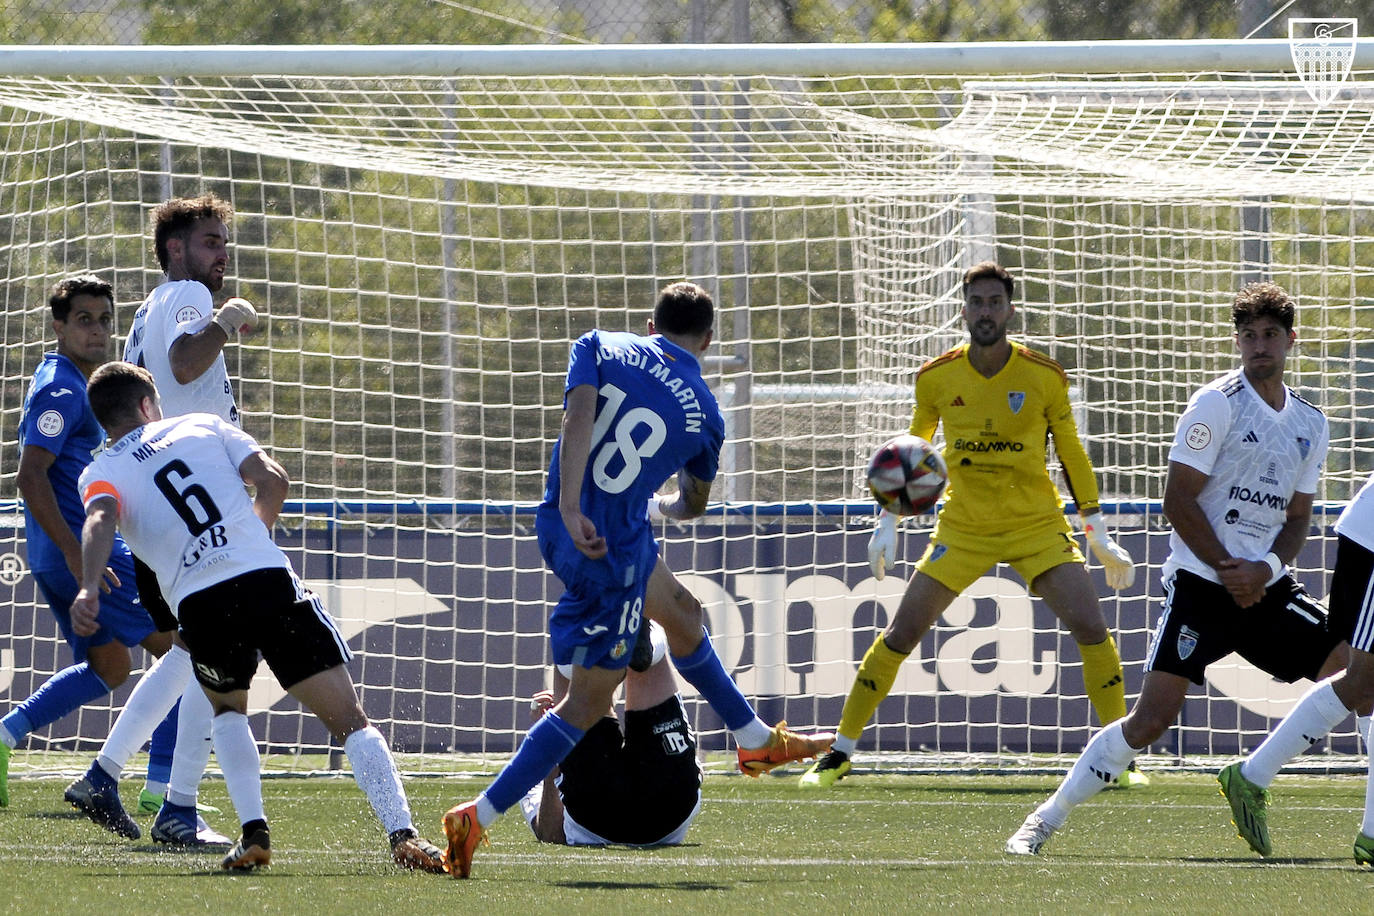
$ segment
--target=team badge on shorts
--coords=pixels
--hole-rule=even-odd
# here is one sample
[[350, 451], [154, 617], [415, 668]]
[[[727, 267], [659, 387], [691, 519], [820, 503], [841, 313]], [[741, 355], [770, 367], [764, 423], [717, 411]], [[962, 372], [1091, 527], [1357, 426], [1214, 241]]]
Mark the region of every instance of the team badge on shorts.
[[1179, 660], [1186, 660], [1193, 652], [1196, 648], [1198, 643], [1199, 634], [1186, 626], [1182, 626], [1178, 636], [1176, 646]]
[[627, 640], [622, 638], [615, 644], [610, 653], [610, 658], [617, 660], [625, 656], [628, 650]]

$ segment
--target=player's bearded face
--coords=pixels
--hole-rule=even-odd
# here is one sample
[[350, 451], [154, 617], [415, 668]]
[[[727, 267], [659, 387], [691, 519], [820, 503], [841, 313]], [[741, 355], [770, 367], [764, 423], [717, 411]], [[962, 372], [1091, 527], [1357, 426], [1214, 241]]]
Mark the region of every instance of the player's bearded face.
[[1001, 281], [993, 278], [975, 280], [967, 289], [963, 314], [973, 343], [982, 346], [994, 345], [1005, 336], [1007, 325], [1013, 313], [1013, 308], [1006, 294], [1005, 288]]
[[222, 288], [228, 261], [227, 246], [227, 228], [222, 221], [212, 218], [198, 220], [188, 233], [183, 246], [183, 262], [186, 278], [200, 282], [213, 292]]
[[1281, 323], [1271, 317], [1260, 317], [1238, 328], [1235, 337], [1245, 374], [1253, 381], [1262, 381], [1282, 376], [1287, 356], [1295, 340], [1294, 333], [1284, 328]]

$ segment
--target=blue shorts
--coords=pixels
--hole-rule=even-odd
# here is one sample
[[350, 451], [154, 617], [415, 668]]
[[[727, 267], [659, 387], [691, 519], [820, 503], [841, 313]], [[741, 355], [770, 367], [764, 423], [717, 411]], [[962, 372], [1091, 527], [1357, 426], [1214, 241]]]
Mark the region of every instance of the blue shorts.
[[78, 583], [68, 570], [35, 571], [34, 576], [39, 589], [48, 603], [63, 635], [78, 663], [86, 660], [89, 649], [116, 641], [132, 649], [158, 629], [140, 602], [135, 581], [136, 576], [132, 556], [129, 552], [116, 549], [107, 564], [117, 575], [121, 584], [109, 593], [100, 595], [99, 629], [92, 636], [78, 636], [72, 630], [70, 608], [79, 590]]
[[648, 581], [658, 559], [658, 547], [650, 530], [634, 542], [611, 545], [606, 557], [591, 561], [576, 549], [556, 509], [540, 509], [536, 518], [536, 534], [544, 560], [566, 588], [548, 618], [554, 664], [620, 669], [629, 665], [643, 616], [643, 605]]

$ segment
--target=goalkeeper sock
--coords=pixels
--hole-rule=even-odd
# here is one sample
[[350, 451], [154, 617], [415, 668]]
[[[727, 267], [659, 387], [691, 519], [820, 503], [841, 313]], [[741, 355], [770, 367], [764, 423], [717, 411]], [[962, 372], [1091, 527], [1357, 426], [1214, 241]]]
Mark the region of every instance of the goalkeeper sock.
[[1078, 644], [1083, 667], [1083, 676], [1087, 695], [1094, 709], [1100, 724], [1105, 725], [1124, 717], [1127, 711], [1124, 692], [1124, 678], [1119, 653], [1112, 637], [1109, 633], [1105, 641], [1094, 644]]
[[[544, 780], [550, 771], [562, 761], [581, 739], [584, 732], [568, 723], [552, 711], [543, 716], [529, 731], [515, 754], [482, 795], [497, 816], [516, 804], [532, 787]], [[479, 812], [479, 821], [485, 827], [490, 822], [482, 819]]]
[[838, 729], [839, 735], [851, 742], [856, 742], [880, 703], [889, 693], [902, 663], [910, 653], [900, 653], [890, 648], [881, 633], [866, 653], [860, 665], [850, 692], [844, 704]]
[[370, 725], [347, 736], [343, 744], [357, 784], [361, 788], [388, 836], [399, 830], [413, 827], [408, 800], [393, 758], [382, 734], [374, 727]]
[[1056, 829], [1063, 826], [1073, 808], [1092, 797], [1116, 781], [1138, 754], [1139, 750], [1130, 746], [1124, 738], [1121, 721], [1117, 720], [1100, 729], [1090, 740], [1056, 791], [1036, 812]]
[[1331, 686], [1336, 675], [1311, 687], [1271, 733], [1241, 764], [1241, 774], [1249, 781], [1263, 788], [1268, 787], [1284, 764], [1310, 748], [1350, 714]]

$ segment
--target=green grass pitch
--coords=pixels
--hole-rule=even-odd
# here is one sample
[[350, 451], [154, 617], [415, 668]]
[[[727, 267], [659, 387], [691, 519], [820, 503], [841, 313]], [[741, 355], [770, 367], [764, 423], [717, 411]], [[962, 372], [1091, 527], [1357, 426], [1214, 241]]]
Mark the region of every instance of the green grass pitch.
[[[1369, 912], [1374, 873], [1354, 866], [1350, 852], [1363, 804], [1363, 778], [1280, 776], [1270, 819], [1276, 857], [1261, 861], [1237, 837], [1210, 774], [1156, 772], [1148, 789], [1106, 791], [1081, 808], [1040, 858], [1024, 859], [1003, 855], [1003, 841], [1058, 781], [1044, 776], [908, 776], [856, 774], [828, 793], [801, 793], [793, 771], [755, 780], [713, 772], [705, 782], [705, 805], [684, 847], [647, 850], [558, 848], [537, 844], [516, 810], [497, 823], [468, 881], [399, 872], [391, 865], [381, 830], [348, 777], [273, 778], [264, 783], [265, 802], [273, 825], [274, 864], [263, 872], [231, 876], [218, 871], [218, 856], [170, 852], [145, 839], [125, 842], [95, 827], [60, 800], [66, 779], [28, 777], [11, 781], [11, 807], [0, 810], [0, 876], [5, 912], [31, 914], [314, 913], [398, 914], [576, 912], [619, 913], [900, 913], [925, 911], [1082, 913]], [[442, 846], [438, 820], [447, 806], [472, 796], [490, 777], [482, 774], [417, 777], [406, 781], [418, 825]], [[206, 781], [202, 798], [230, 811], [222, 780]], [[125, 781], [125, 803], [133, 804], [139, 781]], [[232, 817], [225, 813], [213, 824], [230, 834]]]

